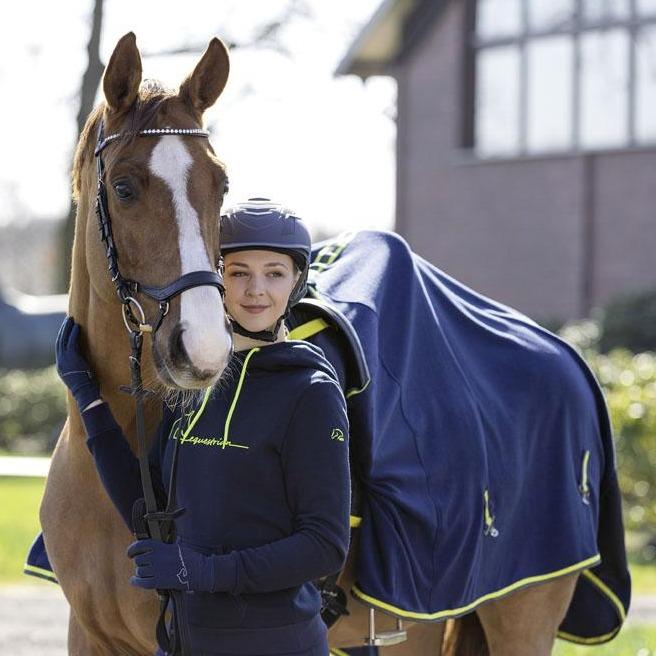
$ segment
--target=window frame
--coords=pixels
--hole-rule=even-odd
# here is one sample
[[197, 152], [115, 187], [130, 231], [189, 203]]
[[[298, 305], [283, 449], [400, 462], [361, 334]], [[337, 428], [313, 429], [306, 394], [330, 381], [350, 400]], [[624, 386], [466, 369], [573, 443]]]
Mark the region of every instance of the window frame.
[[[583, 20], [583, 0], [574, 0], [574, 15], [561, 25], [544, 29], [530, 29], [528, 0], [519, 0], [521, 8], [521, 29], [518, 35], [482, 38], [477, 33], [477, 11], [480, 0], [465, 0], [463, 71], [462, 112], [461, 144], [464, 149], [472, 151], [481, 159], [514, 159], [597, 151], [615, 151], [654, 146], [656, 141], [637, 141], [636, 134], [637, 35], [641, 29], [648, 26], [656, 26], [656, 14], [643, 16], [638, 14], [637, 0], [629, 0], [629, 14], [627, 18], [607, 18], [595, 20]], [[626, 96], [627, 124], [627, 140], [619, 146], [583, 146], [581, 140], [582, 36], [588, 33], [620, 28], [626, 31], [629, 39], [628, 67]], [[571, 106], [570, 146], [536, 152], [528, 149], [528, 45], [532, 40], [554, 36], [569, 36], [572, 40], [573, 60]], [[513, 45], [518, 48], [520, 61], [519, 106], [519, 134], [517, 151], [512, 154], [481, 154], [477, 152], [476, 134], [477, 118], [476, 114], [477, 78], [476, 64], [479, 52], [484, 49]]]

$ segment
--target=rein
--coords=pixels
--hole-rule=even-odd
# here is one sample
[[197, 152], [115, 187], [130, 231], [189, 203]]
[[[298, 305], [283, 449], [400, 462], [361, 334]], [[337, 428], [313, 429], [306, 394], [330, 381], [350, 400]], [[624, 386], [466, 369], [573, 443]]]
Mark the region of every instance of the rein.
[[[162, 541], [170, 541], [173, 521], [182, 514], [183, 509], [175, 509], [175, 489], [178, 448], [178, 442], [174, 446], [173, 458], [167, 505], [164, 511], [159, 510], [150, 472], [143, 406], [144, 399], [153, 392], [143, 388], [141, 372], [141, 361], [144, 332], [155, 334], [169, 310], [171, 300], [183, 292], [194, 287], [207, 285], [217, 287], [223, 296], [224, 292], [223, 278], [220, 273], [213, 271], [192, 271], [161, 287], [147, 286], [123, 277], [118, 264], [119, 257], [113, 236], [107, 198], [104, 163], [101, 155], [104, 149], [113, 142], [127, 137], [176, 135], [192, 137], [209, 138], [209, 132], [196, 128], [188, 129], [171, 127], [147, 129], [135, 132], [117, 133], [104, 137], [104, 124], [101, 120], [95, 151], [98, 183], [95, 209], [98, 220], [101, 240], [105, 246], [109, 272], [122, 306], [122, 317], [129, 334], [131, 350], [129, 358], [132, 385], [120, 388], [135, 399], [137, 437], [137, 453], [144, 496], [142, 506], [133, 508], [133, 522], [136, 528], [137, 538], [150, 537]], [[157, 641], [166, 653], [191, 656], [189, 629], [186, 623], [186, 607], [184, 593], [177, 591], [158, 590], [160, 601], [160, 614], [157, 625]], [[138, 292], [158, 302], [158, 313], [154, 322], [148, 322], [142, 307], [136, 298]], [[167, 629], [165, 616], [170, 600], [173, 604], [172, 635]]]

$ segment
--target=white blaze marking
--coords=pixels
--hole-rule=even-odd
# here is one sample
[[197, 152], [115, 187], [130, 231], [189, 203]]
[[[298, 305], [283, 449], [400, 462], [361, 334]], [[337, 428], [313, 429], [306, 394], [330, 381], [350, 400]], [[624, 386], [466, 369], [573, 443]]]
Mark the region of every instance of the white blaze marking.
[[[181, 275], [195, 271], [214, 271], [202, 238], [198, 214], [189, 201], [187, 194], [188, 177], [193, 161], [181, 137], [173, 135], [160, 137], [151, 155], [150, 164], [151, 172], [166, 183], [172, 194], [179, 239], [179, 249], [181, 265]], [[185, 330], [183, 340], [188, 356], [195, 367], [201, 370], [217, 370], [225, 364], [230, 347], [230, 337], [225, 328], [224, 311], [221, 297], [217, 287], [199, 286], [183, 292], [181, 296], [181, 313], [180, 320]]]

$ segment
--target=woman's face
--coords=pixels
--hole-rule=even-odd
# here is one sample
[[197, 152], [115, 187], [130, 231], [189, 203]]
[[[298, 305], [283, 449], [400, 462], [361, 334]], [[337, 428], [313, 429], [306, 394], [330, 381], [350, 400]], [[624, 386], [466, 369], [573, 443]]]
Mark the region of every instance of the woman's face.
[[225, 305], [232, 318], [249, 331], [254, 332], [271, 329], [279, 318], [285, 312], [290, 294], [300, 274], [296, 269], [292, 259], [289, 255], [263, 250], [247, 250], [225, 254], [224, 261]]

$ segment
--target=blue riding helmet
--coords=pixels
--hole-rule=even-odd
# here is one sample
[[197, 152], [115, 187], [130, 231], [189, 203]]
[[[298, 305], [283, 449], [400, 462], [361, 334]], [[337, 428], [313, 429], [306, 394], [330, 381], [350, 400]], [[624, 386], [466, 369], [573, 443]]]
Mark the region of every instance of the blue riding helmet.
[[311, 239], [309, 231], [301, 219], [294, 212], [280, 204], [266, 198], [251, 198], [230, 208], [220, 218], [220, 246], [221, 254], [243, 250], [270, 250], [291, 256], [300, 272], [299, 278], [292, 290], [285, 313], [280, 317], [271, 331], [250, 332], [233, 320], [233, 330], [238, 333], [255, 339], [274, 342], [281, 322], [288, 316], [290, 309], [306, 295], [311, 248]]

